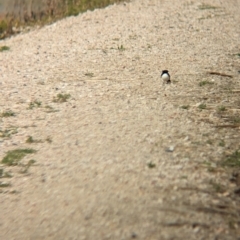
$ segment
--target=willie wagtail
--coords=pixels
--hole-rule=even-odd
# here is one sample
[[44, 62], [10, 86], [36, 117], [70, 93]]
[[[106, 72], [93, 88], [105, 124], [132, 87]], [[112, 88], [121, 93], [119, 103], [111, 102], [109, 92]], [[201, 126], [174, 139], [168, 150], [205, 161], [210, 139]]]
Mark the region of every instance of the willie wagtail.
[[164, 81], [165, 82], [168, 84], [171, 83], [170, 77], [170, 73], [169, 75], [168, 70], [163, 70], [161, 76], [161, 77]]

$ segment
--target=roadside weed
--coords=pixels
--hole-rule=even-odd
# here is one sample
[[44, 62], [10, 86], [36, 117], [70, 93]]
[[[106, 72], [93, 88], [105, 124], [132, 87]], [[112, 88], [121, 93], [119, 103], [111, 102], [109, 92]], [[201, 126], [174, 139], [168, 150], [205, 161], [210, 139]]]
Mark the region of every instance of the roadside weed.
[[35, 100], [35, 101], [29, 103], [29, 105], [28, 109], [31, 109], [40, 107], [42, 103], [39, 101]]
[[54, 109], [52, 106], [46, 105], [45, 108], [48, 109], [44, 112], [49, 113], [58, 112], [59, 110]]
[[202, 104], [204, 103], [201, 104], [197, 107], [202, 110], [205, 109], [206, 109], [206, 104]]
[[126, 50], [124, 46], [123, 45], [119, 45], [121, 46], [118, 46], [118, 50], [121, 51], [122, 51]]
[[46, 139], [46, 140], [48, 143], [52, 143], [52, 139], [49, 135]]
[[224, 140], [221, 140], [218, 145], [221, 147], [224, 147], [225, 145], [225, 144]]
[[6, 46], [2, 46], [1, 48], [0, 46], [0, 52], [6, 51], [10, 50], [10, 47]]
[[225, 186], [222, 185], [212, 180], [209, 181], [211, 182], [209, 182], [212, 187], [215, 191], [215, 192], [220, 193], [224, 193], [226, 190]]
[[5, 111], [0, 114], [0, 117], [8, 117], [15, 116], [15, 113], [13, 111], [9, 110]]
[[200, 4], [202, 5], [198, 6], [198, 9], [201, 10], [206, 10], [213, 9], [217, 9], [218, 7], [208, 4]]
[[5, 164], [9, 166], [13, 166], [18, 164], [27, 154], [31, 154], [36, 152], [36, 150], [32, 149], [17, 149], [9, 151], [8, 151], [4, 158], [2, 159], [2, 163]]
[[199, 82], [199, 86], [212, 85], [215, 83], [208, 81], [204, 80], [204, 81]]
[[148, 168], [155, 168], [156, 166], [157, 165], [151, 162], [150, 162], [147, 164]]
[[181, 108], [184, 109], [188, 110], [190, 107], [189, 105], [182, 105]]
[[11, 137], [12, 134], [16, 134], [17, 132], [17, 128], [16, 128], [12, 127], [14, 128], [9, 128], [4, 130], [0, 130], [0, 138], [7, 138]]
[[234, 116], [231, 116], [228, 118], [230, 122], [232, 122], [234, 124], [239, 124], [240, 122], [240, 116], [236, 115], [232, 115]]
[[88, 72], [84, 74], [85, 76], [89, 77], [93, 77], [94, 75], [94, 73], [90, 72]]
[[32, 139], [34, 138], [32, 136], [28, 136], [28, 139], [27, 137], [26, 143], [30, 143], [28, 144], [35, 143], [40, 143], [43, 141], [41, 140]]
[[11, 183], [4, 182], [0, 182], [0, 188], [8, 187], [11, 186]]
[[223, 166], [232, 167], [240, 167], [240, 150], [237, 150], [231, 154], [227, 156], [225, 160], [221, 162], [222, 167]]
[[62, 102], [67, 102], [67, 100], [72, 96], [69, 94], [63, 94], [59, 93], [59, 94], [56, 95], [58, 96], [54, 97], [53, 102], [64, 103]]
[[219, 112], [221, 112], [226, 111], [226, 107], [224, 106], [219, 106], [217, 110]]

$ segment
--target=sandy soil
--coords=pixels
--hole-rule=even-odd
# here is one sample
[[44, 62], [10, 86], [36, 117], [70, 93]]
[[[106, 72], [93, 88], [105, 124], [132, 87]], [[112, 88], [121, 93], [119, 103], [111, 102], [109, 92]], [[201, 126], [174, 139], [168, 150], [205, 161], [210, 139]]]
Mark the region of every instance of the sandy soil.
[[[233, 170], [219, 165], [230, 154], [239, 149], [240, 127], [238, 120], [240, 108], [239, 96], [240, 90], [240, 31], [240, 1], [186, 1], [134, 0], [127, 3], [113, 6], [61, 20], [56, 23], [0, 42], [0, 46], [9, 46], [11, 50], [0, 53], [0, 113], [12, 110], [16, 116], [0, 117], [0, 160], [11, 150], [29, 148], [36, 149], [36, 153], [27, 155], [17, 166], [0, 165], [4, 172], [11, 174], [13, 178], [1, 178], [1, 184], [10, 186], [0, 189], [0, 239], [77, 239], [219, 239], [238, 239], [240, 235], [239, 181], [229, 181]], [[169, 69], [173, 83], [165, 86], [159, 77], [162, 69]], [[65, 103], [53, 101], [60, 94], [71, 94]], [[213, 71], [233, 76], [210, 75], [207, 71]], [[31, 167], [25, 166], [32, 158], [36, 161]], [[30, 135], [34, 143], [26, 143]], [[8, 132], [10, 137], [2, 135]]]

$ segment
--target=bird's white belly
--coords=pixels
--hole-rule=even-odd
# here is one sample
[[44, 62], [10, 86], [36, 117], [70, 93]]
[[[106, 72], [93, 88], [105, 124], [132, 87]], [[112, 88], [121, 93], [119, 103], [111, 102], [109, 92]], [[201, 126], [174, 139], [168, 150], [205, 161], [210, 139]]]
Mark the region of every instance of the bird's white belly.
[[162, 78], [164, 81], [168, 81], [170, 79], [168, 74], [164, 74], [163, 73]]

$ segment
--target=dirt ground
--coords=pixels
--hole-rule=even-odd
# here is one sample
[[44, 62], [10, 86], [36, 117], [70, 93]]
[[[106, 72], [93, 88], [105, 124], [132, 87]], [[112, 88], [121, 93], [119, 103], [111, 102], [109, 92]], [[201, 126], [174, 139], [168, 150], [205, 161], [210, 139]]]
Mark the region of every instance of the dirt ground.
[[[50, 25], [1, 41], [0, 46], [8, 46], [9, 50], [0, 52], [0, 158], [8, 161], [0, 164], [0, 239], [32, 240], [45, 239], [100, 240], [155, 239], [212, 239], [217, 240], [240, 239], [240, 174], [239, 170], [240, 148], [240, 0], [222, 1], [218, 0], [194, 1], [133, 0], [129, 2], [67, 18]], [[37, 151], [8, 166], [10, 150], [32, 149]], [[163, 69], [168, 69], [171, 75], [172, 84], [163, 84], [160, 74]]]

